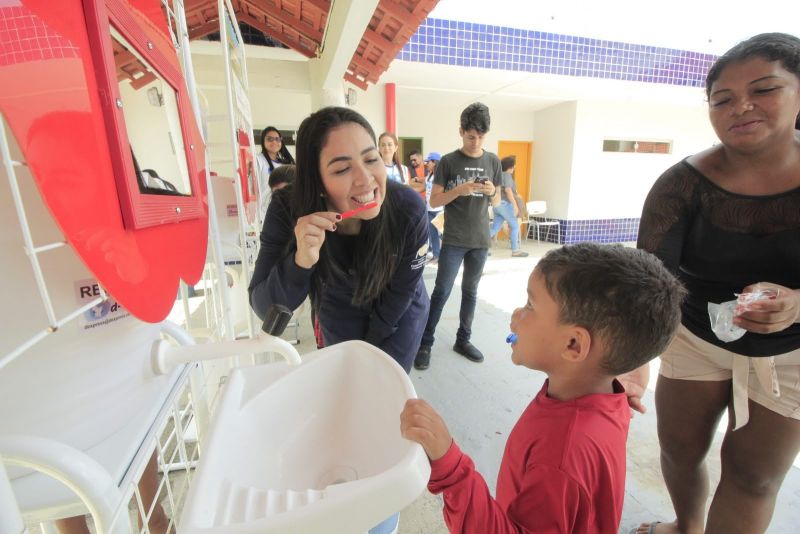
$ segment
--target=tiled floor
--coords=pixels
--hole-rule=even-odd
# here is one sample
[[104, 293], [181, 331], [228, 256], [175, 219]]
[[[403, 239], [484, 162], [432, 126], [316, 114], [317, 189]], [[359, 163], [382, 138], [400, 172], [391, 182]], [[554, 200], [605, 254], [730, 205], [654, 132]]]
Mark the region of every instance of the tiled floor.
[[[460, 298], [458, 282], [446, 306], [436, 333], [430, 368], [425, 371], [412, 370], [411, 376], [419, 396], [429, 401], [444, 417], [463, 450], [469, 454], [493, 491], [506, 437], [521, 412], [541, 386], [545, 378], [542, 373], [513, 365], [510, 360], [510, 350], [504, 341], [512, 310], [524, 303], [527, 279], [538, 258], [554, 245], [529, 241], [522, 246], [531, 256], [527, 258], [510, 258], [510, 251], [502, 243], [492, 251], [479, 288], [480, 299], [473, 326], [473, 342], [486, 354], [486, 361], [477, 365], [451, 351], [457, 329]], [[621, 532], [625, 532], [642, 521], [672, 519], [671, 504], [660, 474], [655, 413], [652, 391], [644, 398], [649, 411], [644, 416], [637, 415], [632, 422], [628, 444], [628, 470], [627, 487]], [[435, 534], [447, 532], [441, 513], [441, 500], [426, 492], [401, 514], [399, 534]], [[800, 468], [794, 467], [787, 477], [780, 494], [772, 524], [768, 532], [773, 534], [795, 532], [800, 521]], [[719, 444], [722, 434], [718, 433], [709, 460], [713, 486], [719, 475]], [[426, 268], [425, 279], [430, 292], [433, 288], [436, 268]], [[300, 352], [311, 350], [313, 342], [309, 334], [304, 332]], [[652, 375], [656, 376], [657, 362], [653, 362]]]

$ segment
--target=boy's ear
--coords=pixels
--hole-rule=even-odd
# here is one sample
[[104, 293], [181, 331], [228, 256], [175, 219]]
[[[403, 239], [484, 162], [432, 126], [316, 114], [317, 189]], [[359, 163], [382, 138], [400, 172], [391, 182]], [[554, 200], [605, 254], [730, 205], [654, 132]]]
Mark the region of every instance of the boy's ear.
[[579, 326], [572, 326], [567, 332], [567, 336], [566, 344], [562, 353], [562, 358], [570, 362], [578, 363], [586, 360], [590, 352], [592, 344], [592, 339], [590, 333], [586, 328]]

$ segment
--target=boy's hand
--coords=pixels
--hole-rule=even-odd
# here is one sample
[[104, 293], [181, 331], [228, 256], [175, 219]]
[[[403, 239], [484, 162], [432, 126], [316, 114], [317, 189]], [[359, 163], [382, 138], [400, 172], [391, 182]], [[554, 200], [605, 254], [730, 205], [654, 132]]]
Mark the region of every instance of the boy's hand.
[[449, 449], [452, 442], [452, 438], [444, 421], [434, 409], [426, 402], [420, 399], [408, 399], [400, 417], [401, 421], [401, 434], [404, 438], [421, 444], [430, 460], [435, 461], [444, 456]]
[[649, 362], [640, 367], [630, 372], [617, 377], [617, 380], [622, 384], [626, 391], [630, 408], [643, 414], [646, 412], [646, 408], [642, 402], [642, 398], [646, 390], [649, 379]]

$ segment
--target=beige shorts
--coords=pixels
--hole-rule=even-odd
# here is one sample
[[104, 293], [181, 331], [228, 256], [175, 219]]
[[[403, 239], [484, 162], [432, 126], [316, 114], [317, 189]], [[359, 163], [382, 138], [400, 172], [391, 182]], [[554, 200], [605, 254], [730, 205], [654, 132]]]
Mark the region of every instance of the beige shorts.
[[745, 425], [749, 419], [748, 398], [774, 412], [789, 418], [800, 419], [800, 349], [777, 356], [752, 358], [736, 354], [702, 340], [680, 325], [676, 336], [662, 356], [659, 374], [667, 378], [702, 381], [717, 381], [732, 380], [732, 395], [735, 420], [735, 430]]

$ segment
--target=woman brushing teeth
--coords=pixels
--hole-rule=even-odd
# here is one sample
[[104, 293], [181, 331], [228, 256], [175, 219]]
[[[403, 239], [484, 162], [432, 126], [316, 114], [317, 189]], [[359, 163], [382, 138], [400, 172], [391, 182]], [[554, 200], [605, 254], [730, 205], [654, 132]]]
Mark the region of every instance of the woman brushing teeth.
[[[380, 212], [382, 202], [386, 195], [387, 176], [381, 159], [372, 137], [363, 126], [353, 122], [348, 122], [332, 129], [327, 135], [326, 142], [319, 155], [319, 171], [323, 192], [320, 192], [327, 208], [336, 221], [343, 221], [338, 225], [341, 233], [351, 235], [359, 233], [362, 220], [370, 220], [376, 218]], [[349, 223], [341, 220], [349, 217], [353, 219]]]
[[378, 152], [372, 128], [362, 116], [350, 109], [333, 107], [320, 110], [304, 120], [298, 132], [297, 145], [297, 173], [295, 183], [276, 193], [268, 209], [261, 236], [261, 246], [250, 288], [250, 303], [260, 318], [272, 304], [282, 304], [296, 310], [308, 295], [319, 321], [325, 345], [356, 339], [364, 340], [384, 350], [406, 370], [410, 369], [427, 318], [429, 299], [421, 276], [427, 251], [428, 228], [426, 208], [419, 195], [408, 187], [388, 181], [385, 166]]

